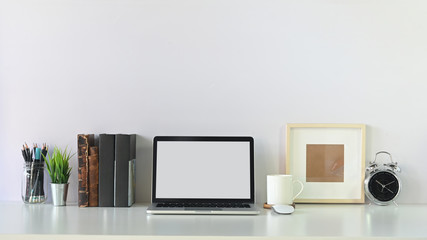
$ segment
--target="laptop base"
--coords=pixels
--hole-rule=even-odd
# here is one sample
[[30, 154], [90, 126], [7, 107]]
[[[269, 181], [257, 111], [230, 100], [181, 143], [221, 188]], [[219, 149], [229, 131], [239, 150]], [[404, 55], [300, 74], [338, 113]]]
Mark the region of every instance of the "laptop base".
[[259, 209], [252, 204], [248, 204], [251, 206], [248, 208], [221, 208], [199, 207], [170, 207], [166, 208], [160, 207], [156, 207], [157, 203], [151, 204], [148, 208], [146, 212], [149, 214], [162, 215], [256, 215], [260, 213]]

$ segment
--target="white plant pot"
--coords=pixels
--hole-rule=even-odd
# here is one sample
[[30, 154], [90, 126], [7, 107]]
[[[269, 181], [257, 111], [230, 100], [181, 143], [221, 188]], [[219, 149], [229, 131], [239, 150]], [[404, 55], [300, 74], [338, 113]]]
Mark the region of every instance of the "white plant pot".
[[69, 183], [63, 184], [51, 183], [52, 197], [52, 201], [54, 206], [65, 206], [66, 204], [68, 189]]

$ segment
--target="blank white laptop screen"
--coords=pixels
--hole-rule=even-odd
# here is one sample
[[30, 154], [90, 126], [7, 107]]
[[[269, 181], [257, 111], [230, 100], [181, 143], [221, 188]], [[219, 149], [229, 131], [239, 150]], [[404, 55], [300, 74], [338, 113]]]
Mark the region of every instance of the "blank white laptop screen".
[[158, 141], [157, 146], [156, 191], [156, 198], [167, 198], [224, 199], [250, 199], [251, 195], [250, 166], [250, 142], [244, 142], [188, 141]]

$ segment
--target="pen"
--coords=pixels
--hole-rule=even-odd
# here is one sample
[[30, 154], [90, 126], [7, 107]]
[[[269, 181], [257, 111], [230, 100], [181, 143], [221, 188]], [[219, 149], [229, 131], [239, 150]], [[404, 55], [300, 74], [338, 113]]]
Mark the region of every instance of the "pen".
[[25, 147], [23, 144], [22, 153], [23, 157], [25, 162], [29, 161], [27, 159], [25, 148]]
[[27, 159], [27, 161], [31, 161], [32, 155], [31, 153], [30, 155], [30, 151], [27, 144], [25, 142], [25, 147]]
[[35, 151], [35, 159], [36, 161], [40, 161], [41, 157], [41, 148], [37, 148], [36, 146]]
[[43, 156], [42, 161], [44, 161], [45, 156], [46, 158], [47, 151], [47, 147], [45, 142], [42, 147], [42, 154]]

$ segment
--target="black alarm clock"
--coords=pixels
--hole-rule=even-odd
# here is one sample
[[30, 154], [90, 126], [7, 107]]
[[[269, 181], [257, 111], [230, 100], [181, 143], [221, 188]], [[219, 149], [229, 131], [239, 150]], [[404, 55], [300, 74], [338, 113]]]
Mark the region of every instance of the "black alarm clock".
[[[401, 189], [401, 181], [399, 175], [401, 169], [397, 166], [397, 162], [393, 162], [391, 154], [385, 151], [381, 151], [376, 153], [374, 161], [369, 163], [369, 167], [366, 168], [366, 176], [364, 184], [365, 188], [365, 193], [368, 198], [374, 203], [380, 205], [387, 205], [394, 201], [394, 204], [397, 197], [398, 197]], [[379, 154], [388, 154], [391, 163], [384, 163], [380, 165], [376, 163], [376, 159]]]

